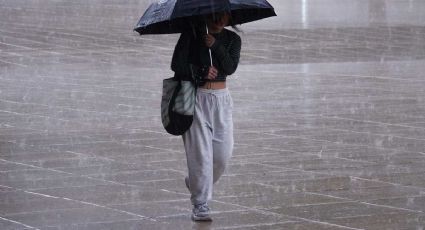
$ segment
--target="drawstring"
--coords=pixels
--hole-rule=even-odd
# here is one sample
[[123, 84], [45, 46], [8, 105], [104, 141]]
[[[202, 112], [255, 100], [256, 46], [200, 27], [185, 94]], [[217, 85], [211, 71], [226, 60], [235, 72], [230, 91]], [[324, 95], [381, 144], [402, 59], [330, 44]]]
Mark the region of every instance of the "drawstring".
[[[208, 50], [209, 50], [210, 64], [210, 66], [213, 66], [212, 55], [210, 47]], [[207, 34], [209, 34], [209, 30], [207, 24], [206, 27]]]

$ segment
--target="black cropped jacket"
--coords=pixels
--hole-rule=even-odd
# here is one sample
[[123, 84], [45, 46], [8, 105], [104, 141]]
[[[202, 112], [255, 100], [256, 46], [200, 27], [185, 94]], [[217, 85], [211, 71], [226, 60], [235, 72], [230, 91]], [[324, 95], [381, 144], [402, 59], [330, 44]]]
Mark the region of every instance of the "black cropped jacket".
[[217, 78], [213, 80], [204, 79], [207, 74], [208, 68], [211, 64], [208, 48], [203, 41], [203, 33], [196, 30], [182, 33], [176, 45], [171, 64], [171, 68], [175, 73], [175, 77], [181, 79], [190, 79], [193, 73], [201, 85], [207, 81], [225, 81], [228, 75], [233, 74], [237, 69], [240, 57], [241, 45], [241, 39], [235, 32], [225, 29], [223, 29], [219, 34], [211, 34], [217, 39], [211, 48], [213, 66], [217, 68], [218, 72]]

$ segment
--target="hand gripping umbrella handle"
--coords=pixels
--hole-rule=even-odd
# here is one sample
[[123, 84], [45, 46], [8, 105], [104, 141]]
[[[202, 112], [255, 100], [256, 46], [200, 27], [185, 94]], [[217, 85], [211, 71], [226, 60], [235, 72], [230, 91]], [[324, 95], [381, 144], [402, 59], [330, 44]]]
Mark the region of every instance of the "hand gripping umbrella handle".
[[[212, 55], [210, 47], [209, 49], [210, 63], [211, 66], [213, 66], [212, 59]], [[208, 35], [209, 33], [208, 26], [206, 24], [206, 29]]]

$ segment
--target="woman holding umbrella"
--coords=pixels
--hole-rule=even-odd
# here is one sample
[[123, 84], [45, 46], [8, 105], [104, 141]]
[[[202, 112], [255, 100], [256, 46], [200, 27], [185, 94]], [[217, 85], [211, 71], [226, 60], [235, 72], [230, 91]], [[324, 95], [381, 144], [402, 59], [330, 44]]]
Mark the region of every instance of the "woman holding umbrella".
[[234, 32], [223, 28], [233, 23], [229, 13], [224, 12], [210, 15], [206, 17], [208, 33], [205, 33], [205, 27], [199, 27], [182, 33], [175, 48], [172, 60], [171, 68], [175, 73], [175, 77], [182, 78], [189, 76], [194, 72], [199, 83], [197, 92], [194, 118], [191, 128], [182, 135], [187, 158], [189, 176], [185, 178], [186, 185], [191, 194], [191, 201], [193, 206], [192, 221], [211, 221], [210, 212], [208, 201], [212, 199], [213, 184], [218, 180], [225, 170], [228, 161], [232, 155], [233, 145], [233, 127], [232, 114], [233, 102], [226, 84], [226, 78], [235, 72], [238, 66], [241, 47], [241, 38]]
[[[225, 26], [247, 23], [276, 15], [272, 6], [265, 0], [161, 0], [150, 5], [139, 21], [135, 30], [141, 34], [155, 34], [182, 33], [175, 48], [172, 60], [171, 68], [175, 73], [175, 79], [190, 81], [195, 74], [198, 86], [193, 122], [189, 130], [182, 135], [186, 153], [189, 175], [185, 179], [186, 185], [190, 192], [193, 209], [192, 220], [197, 221], [211, 221], [210, 212], [208, 202], [212, 197], [213, 184], [217, 181], [223, 173], [232, 154], [233, 146], [233, 130], [232, 111], [233, 103], [229, 91], [226, 86], [226, 78], [235, 72], [238, 66], [241, 47], [241, 39], [236, 33], [224, 28]], [[200, 21], [199, 26], [194, 25], [196, 21]], [[204, 20], [198, 19], [204, 15]], [[205, 32], [205, 21], [207, 25]]]

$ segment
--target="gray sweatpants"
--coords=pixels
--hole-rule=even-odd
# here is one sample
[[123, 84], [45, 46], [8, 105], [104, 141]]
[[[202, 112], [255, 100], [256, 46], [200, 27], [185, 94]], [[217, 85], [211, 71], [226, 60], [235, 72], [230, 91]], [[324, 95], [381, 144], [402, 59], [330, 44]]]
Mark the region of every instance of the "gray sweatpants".
[[212, 199], [213, 184], [218, 180], [225, 170], [228, 161], [232, 155], [233, 147], [233, 123], [232, 116], [233, 102], [228, 89], [210, 90], [199, 88], [197, 93], [194, 119], [191, 127], [183, 136], [183, 140], [186, 152], [189, 175], [189, 183], [192, 204], [200, 204]]

